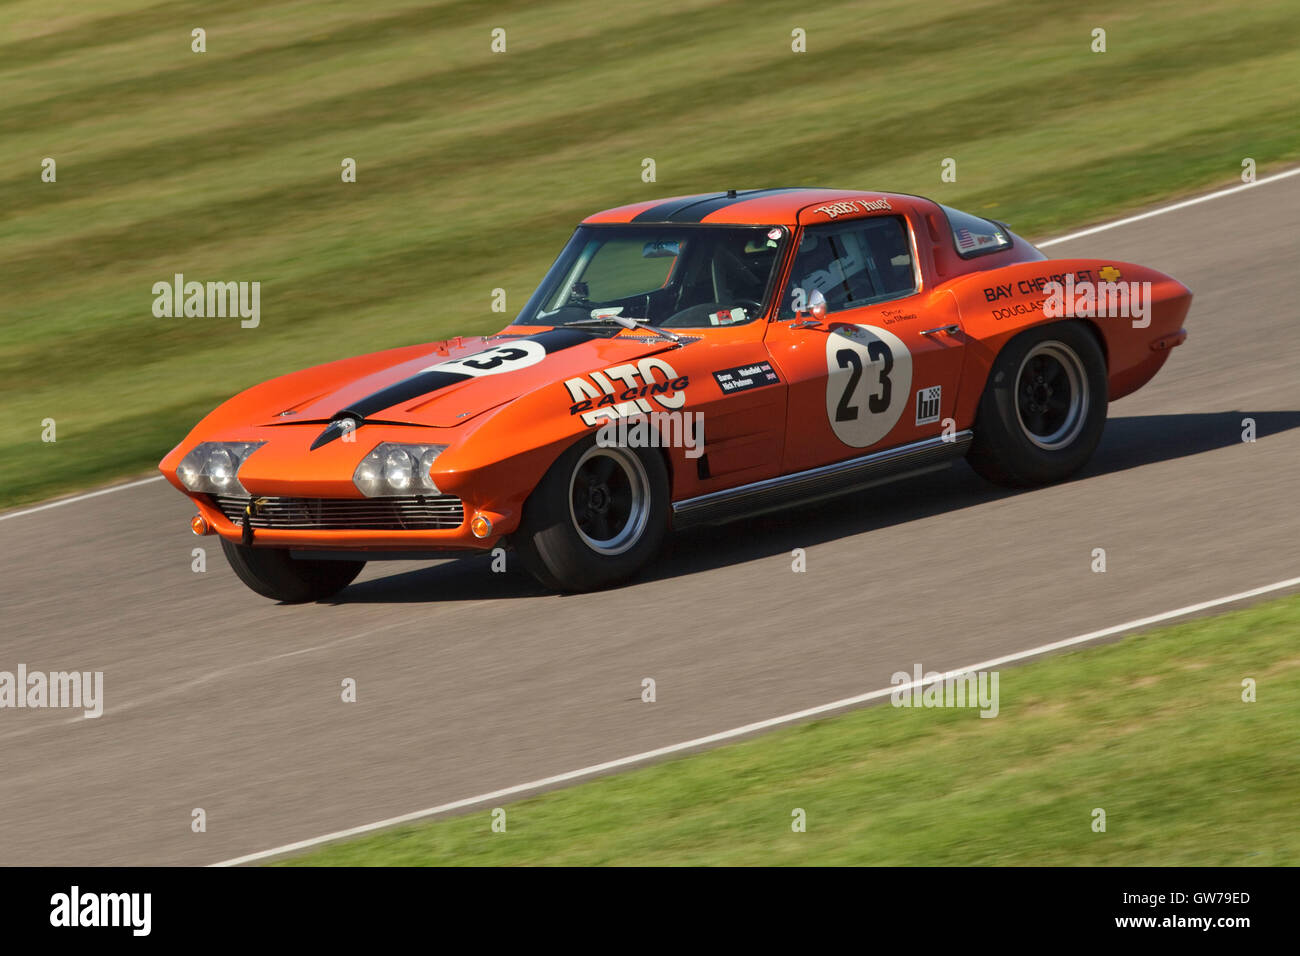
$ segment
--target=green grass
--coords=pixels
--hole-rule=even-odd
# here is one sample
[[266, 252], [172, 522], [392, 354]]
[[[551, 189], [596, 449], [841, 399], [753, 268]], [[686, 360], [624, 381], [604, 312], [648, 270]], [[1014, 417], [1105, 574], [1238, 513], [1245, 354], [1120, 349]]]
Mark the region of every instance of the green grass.
[[[1300, 595], [1218, 617], [1198, 620], [1000, 672], [1000, 715], [989, 720], [968, 709], [900, 709], [884, 704], [776, 732], [760, 738], [506, 805], [506, 832], [491, 832], [489, 807], [466, 816], [394, 829], [283, 862], [298, 865], [448, 865], [561, 864], [574, 865], [779, 864], [802, 865], [1297, 865], [1300, 856]], [[792, 833], [792, 809], [806, 811], [807, 832]], [[1242, 702], [1244, 678], [1256, 680], [1257, 702]], [[1094, 808], [1106, 811], [1106, 832], [1092, 831]]]
[[[1005, 220], [1034, 237], [1236, 177], [1247, 155], [1265, 172], [1300, 158], [1300, 126], [1290, 121], [1300, 69], [1300, 10], [1291, 0], [1133, 3], [1107, 0], [1082, 8], [1041, 0], [832, 1], [803, 13], [777, 2], [594, 2], [253, 2], [162, 3], [13, 0], [0, 6], [0, 492], [3, 507], [149, 468], [208, 410], [239, 389], [278, 373], [359, 352], [500, 327], [507, 316], [491, 312], [492, 290], [503, 287], [513, 316], [579, 217], [610, 205], [673, 194], [774, 184], [840, 185], [917, 192]], [[247, 331], [232, 319], [154, 319], [150, 286], [178, 272], [192, 279], [262, 282], [262, 327]], [[1108, 53], [1090, 53], [1090, 31], [1107, 29]], [[206, 28], [208, 53], [190, 52], [190, 30]], [[789, 52], [793, 28], [807, 30], [808, 54]], [[359, 182], [340, 182], [342, 158], [356, 158]], [[492, 28], [507, 29], [507, 53], [490, 53]], [[957, 159], [957, 182], [940, 182], [940, 160]], [[40, 182], [40, 161], [55, 158], [58, 182]], [[40, 442], [44, 418], [57, 421], [57, 444]], [[642, 158], [656, 160], [658, 182], [641, 182]]]

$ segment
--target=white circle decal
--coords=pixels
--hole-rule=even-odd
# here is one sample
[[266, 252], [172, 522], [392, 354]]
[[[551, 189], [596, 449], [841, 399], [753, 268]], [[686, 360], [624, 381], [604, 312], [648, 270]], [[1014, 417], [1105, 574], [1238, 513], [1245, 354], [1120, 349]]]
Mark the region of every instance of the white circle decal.
[[905, 344], [895, 335], [881, 328], [863, 325], [837, 325], [827, 337], [826, 356], [828, 373], [827, 378], [826, 405], [830, 425], [838, 439], [848, 446], [859, 448], [869, 447], [884, 439], [897, 422], [908, 403], [912, 376], [911, 355]]
[[540, 343], [526, 339], [518, 339], [470, 355], [431, 366], [420, 371], [441, 371], [478, 377], [513, 371], [536, 364], [546, 356], [546, 350]]

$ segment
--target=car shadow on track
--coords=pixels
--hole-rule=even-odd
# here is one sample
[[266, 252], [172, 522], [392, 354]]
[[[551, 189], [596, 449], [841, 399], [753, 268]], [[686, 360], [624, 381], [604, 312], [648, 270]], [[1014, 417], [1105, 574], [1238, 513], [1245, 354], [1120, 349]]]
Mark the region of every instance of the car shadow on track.
[[[671, 535], [661, 556], [636, 579], [643, 582], [668, 579], [771, 556], [845, 537], [959, 510], [1021, 494], [1032, 494], [1035, 489], [1013, 490], [992, 485], [975, 474], [965, 462], [957, 462], [952, 468], [871, 489], [870, 508], [861, 507], [852, 494], [730, 524]], [[1245, 418], [1254, 419], [1257, 441], [1300, 426], [1300, 411], [1266, 412], [1234, 412], [1140, 416], [1110, 419], [1096, 453], [1074, 482], [1242, 444]], [[519, 569], [512, 554], [505, 573], [493, 573], [491, 558], [483, 554], [359, 582], [341, 593], [330, 603], [404, 603], [526, 598], [552, 594]]]
[[[520, 568], [514, 554], [507, 554], [507, 569], [504, 573], [492, 571], [493, 559], [484, 554], [444, 561], [365, 580], [355, 583], [323, 603], [334, 604], [368, 603], [389, 604], [432, 602], [447, 603], [501, 599], [539, 597], [553, 594]], [[372, 563], [367, 570], [383, 569], [383, 563]]]

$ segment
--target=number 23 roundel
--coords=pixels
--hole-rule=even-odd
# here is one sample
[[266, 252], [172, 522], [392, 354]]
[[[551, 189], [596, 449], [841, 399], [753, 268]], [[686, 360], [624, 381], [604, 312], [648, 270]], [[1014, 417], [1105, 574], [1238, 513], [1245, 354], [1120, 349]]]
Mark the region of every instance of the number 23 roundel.
[[912, 357], [906, 346], [898, 337], [883, 329], [864, 325], [840, 325], [833, 328], [826, 341], [827, 379], [826, 403], [829, 422], [836, 437], [846, 445], [859, 448], [871, 446], [884, 439], [897, 422], [908, 402], [912, 375]]

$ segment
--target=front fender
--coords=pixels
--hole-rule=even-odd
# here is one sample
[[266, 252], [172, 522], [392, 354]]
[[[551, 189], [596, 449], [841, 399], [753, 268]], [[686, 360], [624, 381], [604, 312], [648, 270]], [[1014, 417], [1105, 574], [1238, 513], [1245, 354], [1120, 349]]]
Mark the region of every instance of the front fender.
[[439, 488], [461, 498], [474, 509], [493, 513], [495, 530], [505, 535], [517, 529], [525, 501], [560, 455], [580, 438], [596, 430], [569, 413], [570, 400], [562, 383], [555, 383], [528, 393], [491, 411], [465, 426], [466, 433], [438, 459], [433, 473]]

